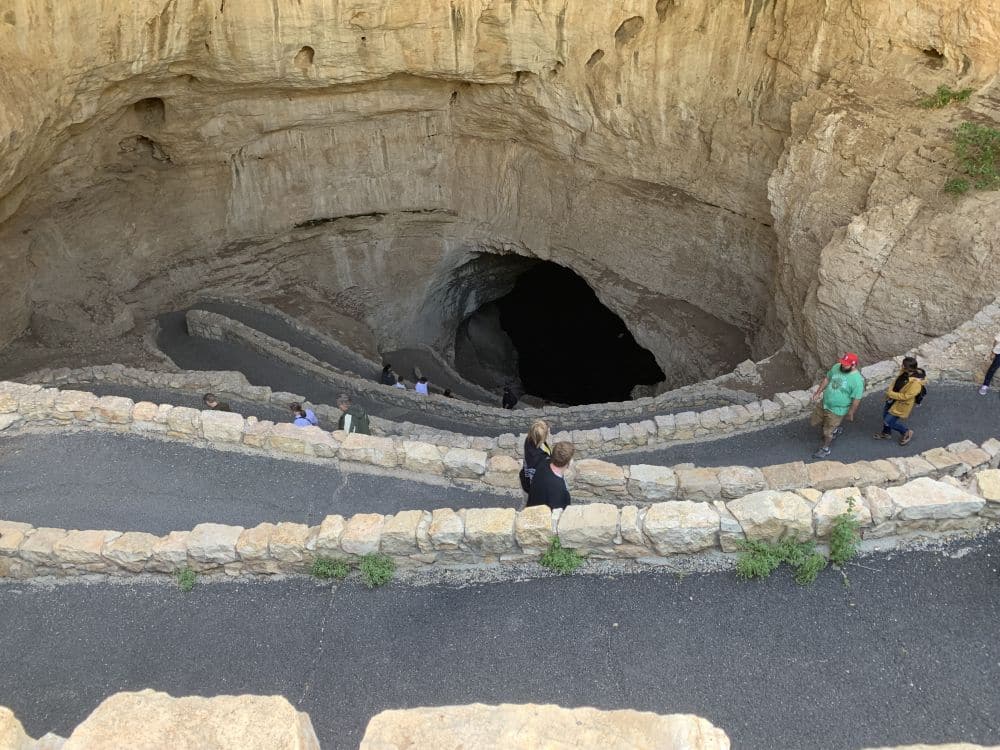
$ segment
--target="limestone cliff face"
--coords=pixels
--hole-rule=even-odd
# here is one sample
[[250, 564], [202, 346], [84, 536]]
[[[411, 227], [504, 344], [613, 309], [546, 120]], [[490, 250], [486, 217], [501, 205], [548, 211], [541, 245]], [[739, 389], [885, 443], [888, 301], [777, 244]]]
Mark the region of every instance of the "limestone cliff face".
[[618, 0], [607, 5], [581, 0], [312, 0], [268, 3], [225, 0], [0, 0], [0, 344], [30, 327], [43, 338], [126, 331], [137, 321], [206, 290], [285, 297], [364, 320], [386, 347], [418, 339], [447, 348], [460, 320], [508, 286], [517, 263], [483, 266], [482, 257], [528, 256], [555, 260], [582, 275], [677, 381], [715, 374], [739, 353], [767, 354], [785, 338], [810, 362], [848, 345], [870, 355], [899, 349], [954, 323], [997, 289], [995, 193], [945, 199], [940, 190], [951, 164], [947, 125], [959, 111], [929, 114], [912, 103], [939, 84], [974, 86], [977, 117], [996, 117], [994, 81], [1000, 56], [997, 1]]

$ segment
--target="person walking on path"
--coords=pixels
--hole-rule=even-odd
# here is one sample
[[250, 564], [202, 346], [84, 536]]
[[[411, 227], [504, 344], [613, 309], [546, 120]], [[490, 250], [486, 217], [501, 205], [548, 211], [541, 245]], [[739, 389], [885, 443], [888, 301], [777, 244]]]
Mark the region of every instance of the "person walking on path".
[[400, 376], [396, 376], [394, 387], [397, 389], [406, 390], [405, 382]]
[[293, 415], [293, 425], [301, 427], [307, 427], [314, 426], [307, 416], [306, 411], [300, 407], [298, 408], [292, 409]]
[[994, 338], [991, 354], [991, 360], [982, 384], [979, 389], [979, 395], [986, 395], [989, 391], [992, 380], [998, 369], [1000, 369], [1000, 332]]
[[511, 388], [512, 387], [508, 385], [503, 387], [502, 404], [502, 408], [509, 410], [512, 410], [516, 405], [518, 401]]
[[294, 415], [301, 411], [303, 414], [305, 419], [313, 426], [318, 426], [318, 420], [313, 410], [307, 408], [303, 408], [301, 404], [297, 402], [293, 402], [288, 406]]
[[424, 395], [429, 395], [428, 378], [421, 376], [417, 381], [415, 385], [415, 392]]
[[[909, 379], [913, 372], [918, 369], [918, 360], [914, 357], [908, 356], [903, 358], [900, 371], [898, 372], [893, 384], [887, 391], [900, 391]], [[893, 403], [893, 399], [887, 396], [883, 406], [883, 424]]]
[[551, 455], [552, 450], [548, 443], [548, 439], [550, 430], [548, 425], [543, 419], [533, 421], [525, 438], [523, 454], [523, 462], [520, 477], [522, 488], [525, 492], [529, 492], [537, 466]]
[[552, 448], [551, 458], [538, 463], [525, 507], [546, 505], [554, 511], [560, 512], [570, 505], [571, 498], [564, 475], [569, 466], [575, 452], [575, 446], [570, 442], [561, 441], [556, 443]]
[[370, 435], [370, 427], [368, 415], [363, 408], [352, 404], [350, 397], [345, 394], [338, 395], [336, 403], [342, 413], [338, 423], [337, 430], [342, 430], [348, 433], [356, 433]]
[[391, 368], [391, 364], [387, 363], [383, 367], [379, 382], [384, 385], [390, 386], [394, 386], [396, 382], [396, 377]]
[[203, 402], [208, 409], [225, 412], [231, 412], [230, 405], [226, 402], [219, 402], [214, 393], [205, 393], [203, 396]]
[[888, 439], [893, 431], [900, 433], [899, 445], [906, 446], [912, 439], [914, 432], [904, 420], [909, 417], [914, 407], [917, 398], [923, 387], [923, 382], [926, 376], [925, 371], [919, 368], [915, 368], [909, 372], [901, 374], [893, 384], [885, 393], [890, 405], [883, 418], [883, 430], [873, 436], [877, 439]]
[[813, 454], [813, 458], [827, 458], [831, 452], [831, 443], [840, 430], [844, 417], [852, 423], [864, 392], [864, 379], [858, 371], [858, 358], [856, 354], [848, 352], [829, 370], [814, 392], [811, 400], [815, 405], [811, 420], [812, 426], [821, 428], [822, 440], [820, 448]]

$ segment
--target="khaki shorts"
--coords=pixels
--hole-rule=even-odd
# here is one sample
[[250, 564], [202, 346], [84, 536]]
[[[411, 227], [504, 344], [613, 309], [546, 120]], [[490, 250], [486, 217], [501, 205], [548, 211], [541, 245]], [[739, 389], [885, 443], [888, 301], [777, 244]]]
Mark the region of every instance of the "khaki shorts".
[[823, 408], [821, 404], [817, 404], [814, 408], [810, 420], [812, 427], [821, 427], [824, 439], [832, 439], [833, 431], [842, 423], [844, 416], [835, 414]]

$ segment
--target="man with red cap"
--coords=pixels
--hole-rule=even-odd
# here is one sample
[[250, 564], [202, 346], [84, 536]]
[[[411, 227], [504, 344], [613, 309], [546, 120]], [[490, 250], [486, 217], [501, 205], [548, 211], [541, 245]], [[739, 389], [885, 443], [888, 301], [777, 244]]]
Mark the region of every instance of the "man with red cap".
[[859, 359], [856, 354], [849, 352], [841, 356], [838, 363], [831, 368], [813, 393], [812, 401], [816, 405], [811, 419], [812, 426], [822, 428], [822, 444], [818, 451], [812, 455], [816, 458], [825, 458], [831, 454], [830, 446], [836, 434], [840, 433], [842, 420], [854, 421], [854, 417], [864, 392], [864, 380], [857, 368]]

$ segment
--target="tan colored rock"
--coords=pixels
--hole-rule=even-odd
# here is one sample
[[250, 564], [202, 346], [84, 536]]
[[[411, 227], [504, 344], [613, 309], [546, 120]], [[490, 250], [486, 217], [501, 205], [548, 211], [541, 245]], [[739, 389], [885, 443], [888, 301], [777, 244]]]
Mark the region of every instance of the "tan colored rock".
[[618, 526], [619, 512], [617, 506], [604, 503], [595, 503], [591, 504], [574, 504], [566, 508], [558, 519], [558, 536], [563, 547], [588, 550], [603, 549], [610, 549], [619, 533]]
[[672, 500], [677, 497], [677, 478], [673, 470], [665, 466], [643, 465], [630, 465], [628, 469], [629, 475], [627, 483], [628, 494], [637, 499], [652, 502]]
[[849, 512], [849, 508], [853, 505], [852, 515], [860, 524], [862, 528], [872, 525], [872, 515], [860, 488], [855, 487], [825, 491], [813, 509], [813, 516], [816, 536], [820, 538], [827, 538], [832, 530], [834, 520], [837, 516]]
[[88, 392], [72, 390], [61, 390], [56, 399], [53, 412], [58, 419], [85, 421], [92, 421], [95, 417], [95, 408], [98, 403], [98, 397]]
[[348, 519], [340, 539], [341, 549], [348, 554], [360, 556], [377, 553], [380, 549], [381, 535], [385, 522], [385, 517], [381, 514], [356, 514]]
[[104, 558], [127, 571], [135, 573], [142, 572], [152, 557], [154, 549], [159, 540], [157, 536], [142, 532], [126, 532], [107, 542], [104, 546], [101, 553]]
[[18, 553], [21, 558], [32, 565], [45, 566], [57, 566], [59, 561], [54, 551], [54, 546], [69, 533], [64, 529], [41, 527], [31, 531], [21, 543]]
[[392, 468], [400, 465], [399, 453], [393, 439], [364, 435], [357, 433], [349, 433], [342, 442], [340, 448], [340, 457], [344, 460], [353, 461]]
[[941, 447], [922, 452], [920, 456], [934, 467], [936, 475], [957, 475], [964, 473], [963, 468], [963, 464], [960, 458], [946, 449]]
[[229, 412], [202, 410], [200, 417], [203, 437], [210, 442], [237, 443], [242, 442], [245, 420], [240, 414]]
[[4, 521], [0, 521], [0, 556], [13, 556], [17, 553], [20, 546], [29, 531], [33, 528], [31, 524], [20, 522]]
[[628, 710], [602, 711], [591, 708], [568, 709], [550, 705], [508, 705], [490, 706], [474, 705], [382, 711], [370, 720], [359, 750], [400, 750], [404, 748], [435, 750], [571, 750], [609, 750], [614, 747], [636, 750], [729, 750], [730, 744], [725, 734], [705, 720], [691, 715], [662, 715]]
[[99, 398], [93, 408], [93, 412], [98, 420], [111, 424], [129, 424], [131, 420], [131, 414], [134, 403], [132, 399], [116, 396], [104, 396]]
[[659, 555], [685, 554], [697, 552], [715, 547], [717, 543], [720, 521], [719, 514], [711, 503], [687, 501], [674, 501], [653, 504], [646, 511], [643, 526], [645, 535]]
[[675, 472], [678, 480], [678, 495], [682, 500], [701, 502], [711, 502], [721, 497], [721, 486], [716, 469], [706, 468], [696, 468], [692, 469], [679, 469]]
[[236, 543], [236, 552], [241, 561], [246, 564], [252, 569], [259, 570], [260, 564], [270, 560], [269, 542], [270, 537], [275, 528], [275, 523], [265, 522], [254, 527], [245, 529], [239, 537]]
[[0, 750], [34, 750], [36, 744], [24, 731], [23, 726], [11, 710], [4, 706], [0, 706]]
[[417, 532], [424, 519], [425, 511], [415, 510], [399, 512], [387, 518], [382, 531], [381, 544], [381, 553], [396, 556], [406, 556], [416, 554], [420, 552], [417, 542]]
[[812, 506], [800, 494], [784, 491], [775, 491], [767, 490], [727, 502], [726, 506], [740, 524], [748, 539], [774, 542], [784, 539], [804, 541], [813, 537], [812, 516]]
[[425, 442], [403, 441], [401, 446], [403, 467], [414, 472], [442, 475], [444, 471], [444, 466], [440, 450], [434, 445]]
[[449, 508], [433, 510], [429, 536], [435, 550], [457, 550], [464, 539], [464, 522], [459, 513]]
[[59, 391], [52, 389], [46, 389], [38, 391], [21, 393], [18, 397], [18, 411], [26, 421], [43, 421], [52, 418], [55, 404]]
[[483, 479], [485, 483], [491, 486], [516, 489], [520, 489], [520, 483], [518, 477], [518, 473], [521, 467], [521, 462], [513, 457], [501, 455], [489, 457], [487, 464], [487, 469]]
[[308, 715], [296, 711], [285, 698], [278, 696], [219, 696], [211, 698], [193, 697], [174, 698], [162, 692], [145, 690], [138, 692], [116, 694], [104, 700], [70, 735], [62, 750], [119, 750], [125, 747], [135, 750], [296, 750], [319, 750], [319, 744]]
[[636, 506], [625, 506], [620, 509], [619, 520], [620, 533], [624, 542], [633, 545], [645, 545], [646, 541], [642, 529], [642, 524], [645, 513]]
[[896, 457], [887, 459], [899, 469], [900, 475], [902, 480], [914, 479], [920, 477], [929, 476], [935, 473], [935, 467], [920, 456], [910, 456], [906, 457]]
[[447, 476], [457, 478], [475, 479], [485, 475], [487, 468], [487, 455], [485, 451], [475, 450], [467, 448], [449, 448], [443, 457], [444, 469]]
[[311, 455], [311, 450], [309, 446], [309, 441], [306, 431], [319, 429], [312, 427], [301, 427], [287, 423], [281, 423], [273, 426], [270, 430], [264, 445], [267, 449], [278, 452], [299, 455]]
[[748, 494], [765, 489], [767, 485], [763, 474], [760, 469], [742, 466], [729, 466], [719, 468], [717, 475], [721, 490], [721, 498], [732, 499]]
[[[975, 486], [978, 494], [991, 503], [1000, 503], [1000, 470], [996, 469], [989, 469], [978, 472], [975, 476]], [[0, 525], [0, 544], [2, 544], [2, 539], [3, 529]]]
[[596, 459], [583, 459], [573, 462], [572, 466], [574, 471], [572, 483], [574, 491], [578, 488], [582, 490], [601, 493], [606, 492], [614, 494], [625, 493], [625, 476], [623, 467]]
[[185, 531], [174, 531], [163, 537], [160, 537], [154, 547], [151, 559], [147, 566], [148, 570], [155, 572], [174, 573], [186, 567], [188, 563], [187, 550], [188, 539], [191, 532]]
[[317, 533], [310, 542], [313, 551], [319, 556], [335, 558], [345, 556], [340, 544], [340, 540], [346, 527], [346, 520], [341, 515], [327, 515], [321, 523]]
[[511, 508], [474, 508], [465, 510], [465, 542], [471, 548], [487, 554], [500, 554], [512, 552], [515, 547], [514, 530], [515, 510]]
[[160, 405], [150, 402], [137, 402], [132, 410], [130, 431], [140, 433], [165, 433], [168, 428], [167, 422], [169, 413], [173, 407], [169, 405]]
[[203, 523], [195, 526], [191, 531], [187, 539], [187, 549], [188, 557], [194, 562], [207, 567], [215, 567], [235, 562], [239, 559], [236, 550], [236, 544], [245, 528], [241, 527], [214, 523]]
[[53, 556], [61, 566], [96, 572], [106, 570], [109, 566], [102, 554], [105, 544], [113, 541], [121, 536], [121, 532], [92, 530], [82, 531], [72, 530], [53, 544]]
[[867, 504], [872, 521], [875, 527], [885, 523], [891, 519], [893, 514], [893, 504], [892, 497], [886, 489], [878, 487], [868, 487], [863, 490], [863, 495]]
[[545, 550], [554, 536], [552, 513], [548, 506], [528, 506], [517, 513], [515, 519], [515, 539], [523, 551], [527, 552], [531, 551], [538, 552]]
[[306, 524], [287, 522], [279, 522], [271, 532], [268, 542], [270, 556], [275, 560], [285, 565], [287, 569], [298, 569], [303, 563], [307, 562], [310, 556], [307, 547], [310, 535], [310, 529]]
[[192, 408], [175, 406], [166, 415], [168, 431], [170, 435], [182, 438], [199, 437], [201, 433], [201, 411]]
[[719, 500], [712, 503], [720, 517], [719, 544], [723, 552], [730, 553], [739, 551], [741, 542], [745, 540], [746, 536], [740, 524], [726, 506], [724, 501]]
[[820, 491], [855, 485], [858, 478], [858, 472], [853, 464], [846, 464], [836, 461], [823, 460], [808, 464], [807, 469], [810, 487]]
[[887, 491], [893, 502], [894, 513], [893, 518], [903, 521], [924, 520], [961, 519], [978, 513], [985, 504], [985, 500], [950, 484], [924, 477], [912, 481], [897, 487], [889, 487]]
[[809, 475], [805, 463], [799, 461], [763, 467], [762, 472], [770, 490], [792, 490], [809, 485]]

